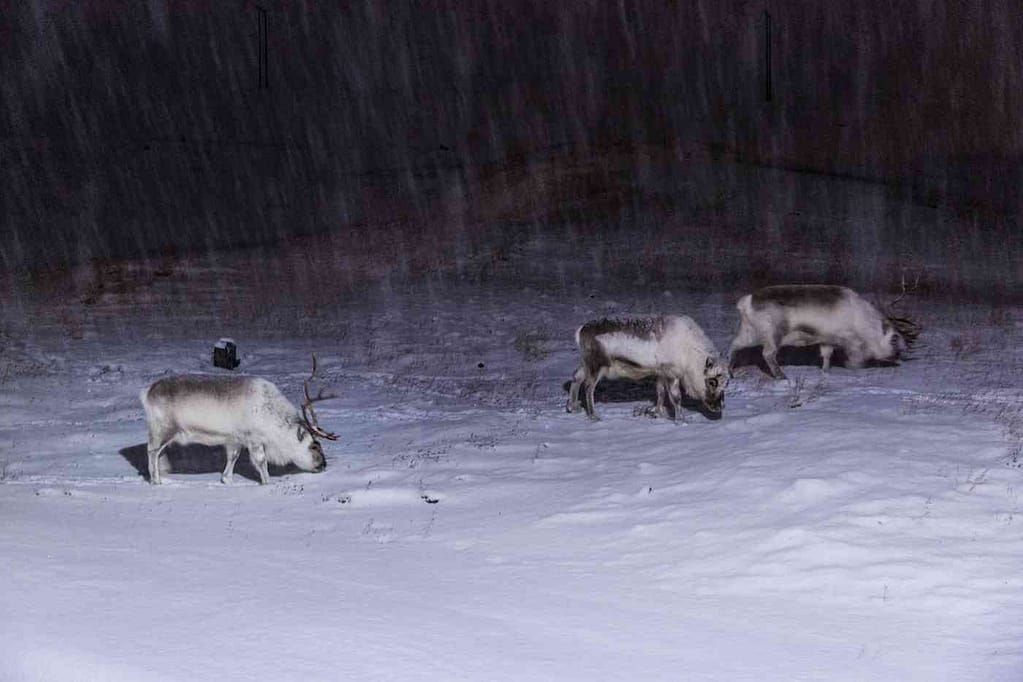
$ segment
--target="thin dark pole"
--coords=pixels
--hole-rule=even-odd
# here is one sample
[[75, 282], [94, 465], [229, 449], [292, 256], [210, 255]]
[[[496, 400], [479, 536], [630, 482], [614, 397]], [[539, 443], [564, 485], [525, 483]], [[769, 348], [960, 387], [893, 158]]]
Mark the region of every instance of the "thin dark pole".
[[765, 74], [764, 83], [764, 97], [766, 102], [771, 102], [773, 93], [772, 82], [772, 68], [771, 39], [771, 16], [765, 8], [764, 13], [764, 70]]
[[268, 66], [267, 35], [267, 21], [268, 23], [267, 11], [263, 8], [257, 7], [258, 14], [257, 17], [258, 28], [259, 54], [258, 58], [259, 64], [259, 89], [269, 89]]

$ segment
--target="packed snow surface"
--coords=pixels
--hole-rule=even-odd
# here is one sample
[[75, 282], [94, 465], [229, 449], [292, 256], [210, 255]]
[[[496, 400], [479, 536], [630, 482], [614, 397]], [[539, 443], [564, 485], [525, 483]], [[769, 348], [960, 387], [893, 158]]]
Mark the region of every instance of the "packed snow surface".
[[[4, 680], [939, 680], [1023, 680], [1023, 519], [1020, 515], [1021, 311], [920, 302], [925, 331], [912, 359], [897, 367], [821, 370], [810, 363], [785, 367], [790, 380], [774, 382], [755, 366], [743, 367], [728, 387], [724, 416], [714, 420], [690, 409], [683, 425], [645, 415], [654, 385], [611, 384], [598, 388], [599, 422], [565, 412], [565, 385], [579, 360], [571, 338], [578, 323], [607, 314], [663, 312], [691, 315], [724, 350], [737, 325], [733, 293], [702, 297], [676, 292], [550, 296], [534, 290], [482, 294], [474, 288], [373, 293], [335, 305], [309, 330], [266, 314], [227, 325], [216, 311], [206, 318], [186, 303], [206, 296], [195, 276], [127, 304], [111, 296], [82, 311], [28, 315], [5, 331], [0, 403], [0, 678]], [[145, 481], [145, 426], [138, 390], [164, 373], [210, 371], [211, 345], [227, 333], [237, 341], [245, 373], [267, 377], [298, 404], [312, 351], [319, 358], [319, 384], [340, 396], [316, 405], [321, 425], [342, 438], [325, 446], [329, 466], [321, 475], [279, 470], [262, 488], [242, 456], [234, 486], [220, 484], [223, 451], [192, 447], [174, 451], [166, 484], [152, 487]]]

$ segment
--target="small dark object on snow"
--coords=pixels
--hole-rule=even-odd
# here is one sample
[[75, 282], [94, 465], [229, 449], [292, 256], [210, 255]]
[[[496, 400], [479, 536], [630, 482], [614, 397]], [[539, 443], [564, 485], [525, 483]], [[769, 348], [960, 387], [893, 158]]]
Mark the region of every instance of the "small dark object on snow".
[[237, 347], [232, 339], [221, 338], [215, 345], [213, 349], [213, 366], [233, 370], [239, 366], [240, 362], [237, 356]]

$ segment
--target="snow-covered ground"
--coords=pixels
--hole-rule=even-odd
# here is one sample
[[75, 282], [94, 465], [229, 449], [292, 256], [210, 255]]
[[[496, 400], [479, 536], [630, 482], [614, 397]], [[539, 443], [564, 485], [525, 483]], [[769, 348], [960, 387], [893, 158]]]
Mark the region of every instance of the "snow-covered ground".
[[[354, 293], [319, 310], [265, 306], [243, 286], [214, 297], [213, 291], [243, 274], [194, 267], [89, 297], [21, 293], [7, 300], [0, 382], [0, 680], [627, 680], [1023, 680], [1023, 490], [1023, 310], [919, 301], [914, 310], [926, 327], [913, 359], [901, 366], [822, 372], [810, 365], [788, 367], [790, 382], [774, 382], [751, 365], [731, 381], [722, 420], [691, 412], [682, 426], [638, 414], [653, 397], [653, 386], [605, 385], [597, 392], [601, 422], [564, 412], [565, 385], [577, 361], [571, 338], [577, 323], [609, 313], [662, 311], [692, 314], [724, 351], [736, 326], [733, 292], [700, 297], [679, 291], [546, 293], [537, 289], [448, 285], [416, 289]], [[237, 339], [244, 372], [268, 377], [296, 401], [315, 350], [323, 384], [341, 396], [317, 407], [321, 423], [342, 438], [327, 445], [328, 469], [320, 474], [275, 471], [271, 485], [260, 488], [243, 460], [234, 486], [220, 485], [221, 452], [180, 450], [165, 486], [152, 487], [143, 479], [145, 427], [137, 391], [164, 372], [208, 371], [211, 347], [221, 335]]]

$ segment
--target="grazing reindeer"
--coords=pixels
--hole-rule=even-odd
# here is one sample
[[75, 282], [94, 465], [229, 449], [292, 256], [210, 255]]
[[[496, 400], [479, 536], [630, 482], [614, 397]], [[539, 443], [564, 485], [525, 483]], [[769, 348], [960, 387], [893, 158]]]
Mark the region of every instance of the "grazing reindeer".
[[740, 327], [730, 349], [729, 372], [736, 367], [736, 352], [747, 347], [762, 346], [762, 355], [772, 375], [779, 380], [786, 377], [775, 357], [782, 346], [807, 346], [819, 344], [823, 370], [828, 371], [834, 347], [841, 347], [847, 356], [847, 367], [861, 367], [868, 360], [896, 363], [919, 334], [919, 326], [905, 318], [893, 316], [890, 308], [901, 299], [905, 292], [888, 306], [884, 314], [848, 287], [829, 285], [781, 285], [766, 287], [743, 297], [736, 303], [740, 316]]
[[567, 406], [567, 412], [575, 412], [579, 406], [579, 389], [582, 382], [586, 384], [586, 413], [595, 419], [594, 394], [597, 383], [604, 378], [624, 378], [639, 380], [649, 376], [657, 377], [657, 414], [666, 414], [664, 399], [666, 394], [671, 401], [675, 421], [681, 418], [681, 393], [684, 388], [687, 395], [702, 402], [708, 411], [719, 414], [722, 410], [727, 374], [712, 343], [697, 324], [688, 316], [659, 316], [655, 317], [636, 317], [618, 320], [605, 319], [586, 323], [576, 331], [576, 343], [582, 355], [582, 362], [573, 375]]
[[304, 385], [305, 400], [299, 412], [273, 383], [259, 377], [204, 375], [182, 375], [159, 379], [139, 394], [146, 413], [148, 432], [148, 467], [151, 484], [161, 484], [160, 455], [171, 443], [197, 443], [210, 446], [226, 446], [227, 462], [221, 481], [226, 484], [232, 482], [234, 466], [242, 448], [248, 448], [250, 461], [259, 473], [261, 485], [269, 482], [267, 461], [279, 466], [291, 463], [304, 470], [319, 472], [327, 465], [318, 438], [336, 440], [338, 436], [319, 427], [312, 403], [335, 396], [324, 396], [322, 389], [315, 399], [309, 396], [309, 383], [315, 376], [316, 360], [314, 355], [312, 372]]

